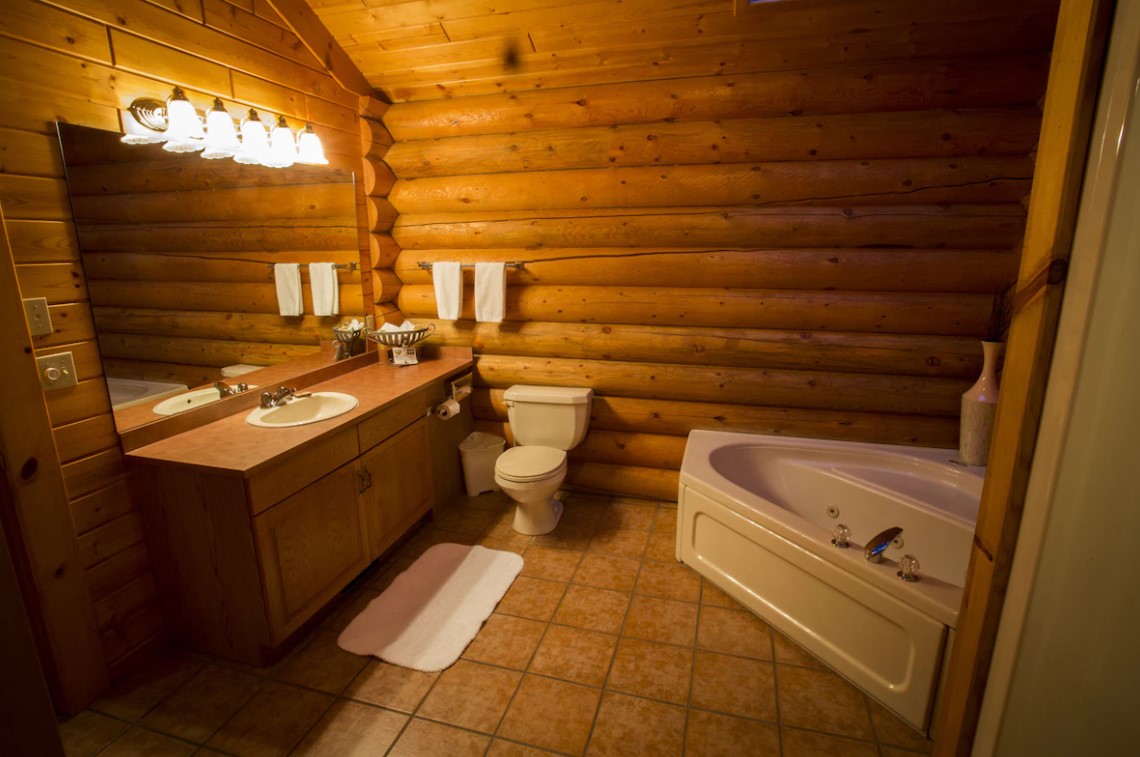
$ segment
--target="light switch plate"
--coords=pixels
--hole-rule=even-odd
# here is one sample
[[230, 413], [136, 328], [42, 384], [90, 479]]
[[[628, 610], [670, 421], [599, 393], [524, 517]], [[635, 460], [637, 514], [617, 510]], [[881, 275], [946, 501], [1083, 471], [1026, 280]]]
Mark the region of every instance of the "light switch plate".
[[68, 351], [44, 356], [36, 358], [37, 369], [40, 377], [41, 387], [46, 391], [55, 390], [75, 386], [77, 383], [72, 352]]
[[23, 303], [27, 322], [31, 336], [39, 336], [51, 334], [53, 330], [46, 297], [23, 299]]

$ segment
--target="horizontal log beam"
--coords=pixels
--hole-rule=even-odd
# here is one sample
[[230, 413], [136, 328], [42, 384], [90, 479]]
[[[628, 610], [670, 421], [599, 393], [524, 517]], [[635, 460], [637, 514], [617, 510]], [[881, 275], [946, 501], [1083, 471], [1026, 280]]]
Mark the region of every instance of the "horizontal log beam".
[[[672, 326], [689, 326], [942, 335], [983, 337], [989, 313], [991, 295], [969, 294], [929, 294], [882, 292], [825, 292], [821, 291], [672, 288], [515, 286], [506, 290], [506, 320], [511, 323], [531, 321]], [[408, 284], [399, 290], [399, 309], [413, 318], [435, 318], [437, 311], [433, 286]], [[461, 319], [474, 320], [473, 298], [465, 298]]]
[[[151, 308], [211, 311], [226, 313], [279, 313], [275, 289], [264, 284], [201, 282], [139, 282], [91, 281], [89, 287], [92, 304], [98, 306]], [[343, 285], [339, 287], [340, 315], [327, 318], [331, 326], [342, 316], [363, 316], [365, 310], [360, 285]], [[311, 313], [313, 309], [310, 288], [302, 287], [303, 312]]]
[[357, 223], [356, 216], [340, 219], [308, 218], [303, 224], [292, 220], [269, 219], [258, 221], [213, 221], [139, 225], [135, 224], [77, 224], [77, 231], [84, 252], [147, 249], [158, 252], [185, 251], [197, 252], [228, 251], [246, 252], [354, 249], [357, 243]]
[[389, 233], [369, 233], [368, 242], [371, 261], [372, 270], [391, 268], [402, 250]]
[[286, 319], [275, 313], [224, 313], [189, 310], [101, 306], [93, 308], [95, 323], [101, 333], [133, 334], [166, 337], [175, 334], [182, 338], [194, 338], [218, 341], [243, 341], [318, 346], [322, 340], [332, 340], [331, 320], [310, 315]]
[[386, 162], [373, 158], [364, 158], [362, 171], [364, 191], [367, 196], [386, 196], [395, 182], [396, 176]]
[[571, 488], [664, 501], [677, 501], [679, 475], [676, 471], [625, 465], [616, 465], [583, 461], [570, 461], [568, 465], [566, 484]]
[[264, 219], [287, 219], [304, 227], [312, 219], [320, 219], [323, 225], [355, 226], [355, 214], [346, 215], [354, 206], [351, 184], [307, 186], [302, 192], [296, 186], [219, 189], [199, 192], [165, 191], [143, 194], [97, 195], [73, 198], [73, 205], [76, 221], [80, 223], [99, 222], [154, 222], [159, 218], [162, 223], [239, 221], [248, 222]]
[[147, 335], [110, 333], [104, 331], [99, 334], [99, 348], [105, 359], [118, 359], [209, 366], [219, 368], [229, 365], [244, 363], [259, 365], [271, 365], [316, 354], [320, 351], [320, 346], [189, 338], [167, 335], [151, 336]]
[[538, 130], [522, 133], [440, 137], [397, 142], [384, 155], [384, 162], [400, 179], [490, 173], [662, 165], [690, 165], [795, 160], [825, 160], [948, 157], [979, 155], [1028, 155], [1039, 138], [1041, 112], [1034, 106], [960, 111], [943, 110], [735, 119]]
[[572, 208], [615, 208], [752, 205], [759, 207], [778, 205], [883, 205], [957, 203], [1017, 203], [1028, 192], [1034, 164], [1030, 158], [1014, 156], [785, 162], [589, 169], [492, 174], [399, 180], [387, 197], [400, 213], [421, 214], [485, 211], [554, 210]]
[[1024, 233], [1024, 208], [1014, 204], [837, 208], [686, 208], [575, 211], [483, 212], [399, 216], [391, 234], [403, 249], [537, 247], [751, 247], [760, 239], [768, 247], [867, 247], [880, 246], [926, 248], [940, 247], [1002, 249], [1015, 247]]
[[691, 365], [776, 368], [964, 378], [976, 377], [981, 368], [981, 352], [976, 339], [964, 337], [918, 336], [725, 328], [674, 327], [634, 325], [529, 322], [505, 329], [498, 324], [454, 322], [417, 318], [417, 326], [434, 325], [434, 338], [447, 345], [470, 346], [477, 354], [641, 362], [664, 362]]
[[[567, 453], [570, 460], [675, 470], [680, 468], [687, 439], [683, 436], [597, 429], [591, 428], [580, 444]], [[485, 421], [480, 423], [480, 430], [500, 436], [512, 445], [516, 444], [508, 422]]]
[[932, 63], [869, 64], [804, 72], [781, 72], [724, 75], [585, 86], [565, 86], [557, 89], [487, 95], [394, 104], [384, 117], [384, 123], [397, 142], [457, 135], [505, 133], [544, 129], [764, 117], [804, 114], [824, 114], [1033, 105], [1045, 90], [1048, 56], [1026, 55]]
[[[152, 281], [206, 281], [240, 283], [273, 283], [275, 263], [299, 263], [302, 282], [309, 284], [309, 263], [330, 262], [346, 265], [359, 262], [359, 252], [355, 250], [338, 251], [258, 253], [254, 252], [225, 253], [99, 252], [85, 254], [82, 259], [87, 280]], [[345, 268], [336, 272], [341, 285], [360, 285], [362, 271]]]
[[372, 233], [381, 233], [388, 232], [392, 227], [399, 213], [389, 200], [383, 197], [376, 197], [368, 196], [365, 201], [368, 224], [368, 231]]
[[852, 411], [956, 416], [960, 408], [960, 394], [971, 385], [969, 380], [932, 377], [890, 376], [812, 371], [771, 370], [729, 367], [686, 366], [660, 363], [639, 363], [511, 356], [481, 355], [475, 360], [475, 378], [480, 385], [497, 388], [527, 383], [558, 386], [586, 386], [603, 395], [694, 402], [714, 402], [728, 396], [740, 404]]
[[334, 192], [338, 186], [341, 192], [351, 191], [353, 179], [350, 172], [326, 167], [308, 166], [297, 164], [288, 168], [266, 170], [263, 166], [238, 163], [234, 161], [202, 161], [198, 155], [180, 159], [169, 152], [134, 152], [138, 146], [123, 145], [128, 154], [140, 158], [129, 162], [116, 162], [115, 155], [104, 155], [105, 161], [91, 165], [72, 164], [71, 145], [68, 150], [67, 182], [72, 197], [128, 195], [170, 192], [209, 191], [225, 189], [280, 187], [304, 187], [306, 192], [311, 188]]
[[[821, 290], [991, 293], [1016, 277], [1017, 255], [1009, 250], [819, 249], [788, 249], [710, 250], [675, 248], [556, 248], [552, 249], [404, 250], [395, 261], [394, 270], [404, 284], [430, 284], [432, 274], [419, 265], [444, 259], [469, 264], [488, 261], [521, 262], [525, 268], [508, 272], [508, 287], [528, 285], [715, 287]], [[465, 283], [473, 284], [474, 269], [464, 270]]]

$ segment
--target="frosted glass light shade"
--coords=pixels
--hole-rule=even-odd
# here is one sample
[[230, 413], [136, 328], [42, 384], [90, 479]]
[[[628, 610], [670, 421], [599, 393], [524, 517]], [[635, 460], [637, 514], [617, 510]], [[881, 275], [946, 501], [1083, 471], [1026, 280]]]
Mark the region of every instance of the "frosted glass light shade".
[[267, 167], [282, 168], [292, 166], [296, 160], [297, 154], [297, 146], [293, 133], [285, 121], [284, 117], [280, 117], [271, 134], [268, 159], [262, 163]]
[[298, 148], [297, 163], [320, 165], [327, 165], [328, 161], [324, 156], [322, 144], [318, 136], [314, 131], [311, 124], [307, 124], [305, 128], [298, 134]]
[[263, 164], [268, 157], [269, 149], [268, 133], [256, 112], [251, 109], [247, 118], [241, 124], [241, 148], [234, 157], [236, 162], [244, 164]]
[[202, 157], [208, 159], [217, 159], [234, 157], [241, 148], [233, 120], [220, 100], [215, 98], [214, 105], [207, 115], [205, 146]]
[[199, 116], [180, 88], [176, 87], [167, 102], [167, 140], [162, 149], [172, 152], [192, 152], [203, 149], [205, 136]]

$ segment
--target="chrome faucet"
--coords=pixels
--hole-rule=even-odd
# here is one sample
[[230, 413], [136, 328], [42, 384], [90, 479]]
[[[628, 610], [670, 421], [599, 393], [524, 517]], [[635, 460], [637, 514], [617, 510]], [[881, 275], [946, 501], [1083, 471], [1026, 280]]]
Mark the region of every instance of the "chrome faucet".
[[236, 384], [233, 388], [221, 381], [214, 382], [214, 388], [218, 391], [221, 398], [238, 394], [247, 391], [249, 388], [247, 384], [243, 382]]
[[902, 533], [903, 529], [899, 527], [891, 527], [874, 536], [871, 540], [866, 543], [864, 551], [865, 559], [870, 562], [875, 563], [879, 563], [882, 559], [882, 554], [891, 543]]
[[283, 404], [296, 395], [297, 390], [282, 386], [275, 391], [271, 393], [267, 391], [260, 394], [260, 408], [266, 408], [278, 407]]

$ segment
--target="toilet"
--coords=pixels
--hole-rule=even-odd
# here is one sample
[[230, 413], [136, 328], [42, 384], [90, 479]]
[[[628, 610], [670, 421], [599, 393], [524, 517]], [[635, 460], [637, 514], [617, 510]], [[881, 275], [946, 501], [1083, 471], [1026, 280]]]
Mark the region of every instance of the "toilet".
[[565, 479], [567, 467], [567, 451], [578, 445], [584, 437], [589, 423], [593, 393], [589, 388], [514, 385], [507, 389], [504, 395], [515, 446], [505, 451], [496, 461], [494, 480], [516, 504], [513, 529], [525, 535], [539, 535], [551, 532], [559, 521], [564, 505], [553, 497]]

